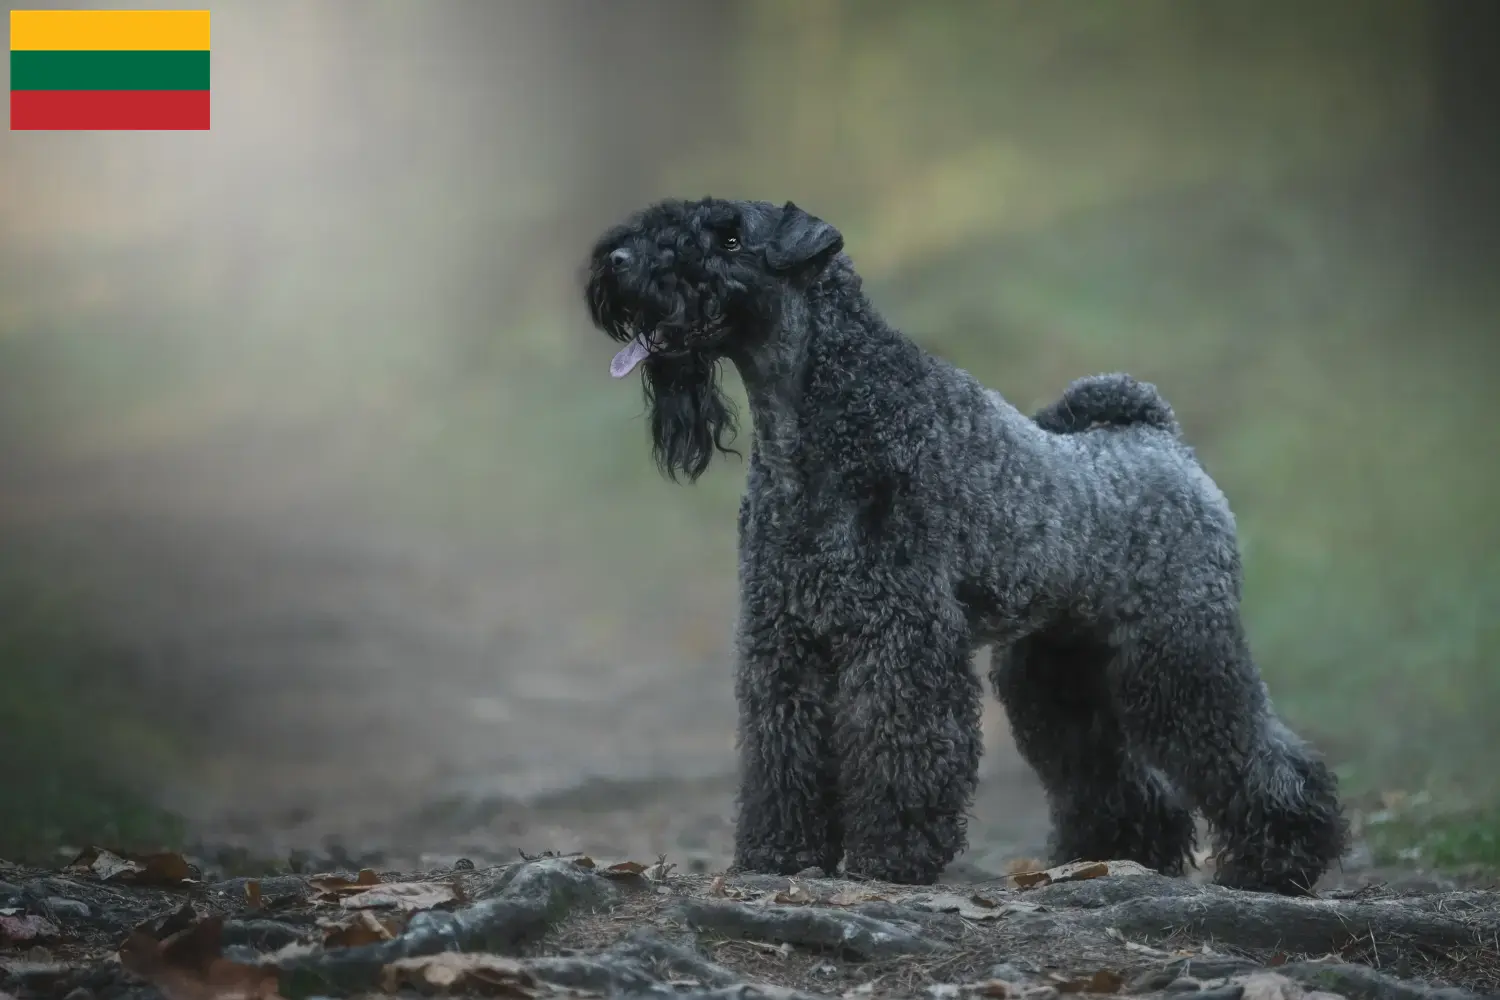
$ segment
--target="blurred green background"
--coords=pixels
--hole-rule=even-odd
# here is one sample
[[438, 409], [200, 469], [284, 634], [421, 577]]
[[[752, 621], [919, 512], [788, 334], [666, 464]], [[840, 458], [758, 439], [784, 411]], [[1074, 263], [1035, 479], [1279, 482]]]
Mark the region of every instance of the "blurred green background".
[[[743, 468], [727, 461], [691, 490], [660, 482], [648, 461], [638, 392], [604, 377], [610, 349], [578, 308], [578, 270], [593, 235], [627, 211], [661, 195], [790, 198], [839, 225], [878, 305], [917, 339], [1031, 409], [1086, 372], [1124, 369], [1161, 387], [1240, 518], [1252, 643], [1278, 704], [1336, 762], [1355, 801], [1418, 795], [1436, 816], [1481, 817], [1436, 853], [1449, 862], [1500, 857], [1486, 814], [1500, 801], [1500, 479], [1490, 401], [1498, 367], [1494, 124], [1485, 110], [1495, 5], [1448, 0], [1013, 2], [842, 0], [225, 3], [214, 5], [214, 130], [200, 134], [8, 134], [0, 138], [0, 547], [0, 856], [86, 838], [159, 843], [226, 801], [264, 813], [287, 772], [318, 794], [360, 777], [325, 751], [354, 704], [423, 676], [482, 691], [485, 657], [448, 672], [442, 654], [366, 670], [386, 621], [422, 618], [427, 603], [344, 613], [334, 634], [269, 657], [258, 675], [235, 657], [263, 619], [283, 631], [328, 588], [292, 555], [331, 545], [343, 560], [408, 542], [439, 568], [474, 561], [490, 592], [546, 594], [517, 613], [532, 642], [647, 643], [643, 662], [712, 661], [714, 673], [685, 672], [716, 726], [729, 716], [724, 652], [734, 604], [733, 515]], [[416, 712], [381, 729], [382, 771], [439, 727]], [[334, 659], [336, 680], [308, 687]], [[496, 653], [495, 672], [526, 670]]]

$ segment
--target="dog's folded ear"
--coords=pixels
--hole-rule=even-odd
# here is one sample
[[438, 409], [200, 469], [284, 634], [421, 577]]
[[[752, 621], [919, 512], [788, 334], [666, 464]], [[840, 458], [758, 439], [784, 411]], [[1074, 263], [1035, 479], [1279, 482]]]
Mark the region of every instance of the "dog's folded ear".
[[777, 224], [765, 249], [766, 264], [776, 271], [789, 271], [811, 265], [821, 266], [843, 248], [843, 236], [834, 226], [802, 210], [789, 200], [783, 208]]

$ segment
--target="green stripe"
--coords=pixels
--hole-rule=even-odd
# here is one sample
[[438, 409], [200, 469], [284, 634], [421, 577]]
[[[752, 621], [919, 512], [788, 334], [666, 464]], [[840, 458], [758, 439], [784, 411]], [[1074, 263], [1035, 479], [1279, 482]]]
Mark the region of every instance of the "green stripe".
[[10, 52], [11, 90], [91, 90], [198, 91], [210, 89], [210, 52], [205, 50], [126, 51], [99, 50], [14, 50]]

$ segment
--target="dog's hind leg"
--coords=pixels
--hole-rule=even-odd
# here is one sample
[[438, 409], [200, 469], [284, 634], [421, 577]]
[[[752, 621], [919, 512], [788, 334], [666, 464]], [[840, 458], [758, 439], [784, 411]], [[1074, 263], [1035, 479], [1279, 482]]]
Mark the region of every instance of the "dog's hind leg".
[[832, 744], [835, 677], [825, 650], [810, 641], [776, 628], [773, 622], [756, 620], [742, 624], [736, 690], [740, 718], [738, 735], [740, 771], [734, 866], [739, 870], [790, 875], [810, 867], [820, 867], [831, 874], [843, 854], [838, 812], [837, 771]]
[[1195, 840], [1194, 821], [1182, 797], [1157, 773], [1129, 751], [1107, 687], [1106, 670], [1112, 652], [1080, 635], [1039, 634], [994, 653], [990, 682], [1005, 707], [1016, 747], [1044, 784], [1052, 819], [1051, 859], [1054, 865], [1074, 860], [1132, 860], [1172, 876], [1181, 873]]
[[852, 874], [895, 883], [930, 884], [965, 847], [966, 815], [974, 791], [982, 745], [980, 722], [980, 686], [970, 664], [967, 629], [957, 608], [941, 609], [920, 617], [906, 606], [897, 611], [887, 603], [887, 614], [863, 627], [840, 666], [836, 745], [840, 759], [840, 787], [846, 848], [845, 869]]
[[1124, 647], [1109, 676], [1128, 742], [1186, 792], [1214, 830], [1218, 859], [1217, 881], [1230, 887], [1295, 895], [1305, 894], [1341, 855], [1349, 832], [1338, 802], [1336, 779], [1327, 766], [1278, 719], [1251, 658], [1236, 609], [1214, 604], [1162, 620], [1150, 620]]

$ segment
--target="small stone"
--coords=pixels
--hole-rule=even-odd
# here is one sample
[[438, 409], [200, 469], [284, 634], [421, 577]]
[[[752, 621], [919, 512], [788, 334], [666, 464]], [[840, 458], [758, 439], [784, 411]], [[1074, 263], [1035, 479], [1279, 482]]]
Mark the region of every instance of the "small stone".
[[952, 1000], [960, 995], [960, 988], [957, 984], [949, 983], [939, 983], [930, 985], [926, 988], [926, 992], [937, 1000]]
[[800, 871], [793, 877], [802, 878], [810, 878], [819, 879], [826, 878], [826, 873], [820, 866], [811, 866]]
[[1194, 992], [1201, 990], [1202, 984], [1196, 979], [1189, 977], [1179, 977], [1166, 985], [1165, 991], [1171, 993]]
[[46, 901], [46, 905], [54, 915], [85, 920], [90, 918], [92, 914], [89, 906], [81, 901], [63, 897], [49, 897]]
[[999, 963], [991, 967], [989, 975], [991, 979], [996, 979], [1011, 983], [1024, 983], [1030, 978], [1023, 972], [1010, 963]]

